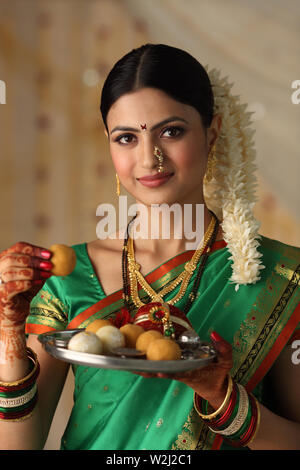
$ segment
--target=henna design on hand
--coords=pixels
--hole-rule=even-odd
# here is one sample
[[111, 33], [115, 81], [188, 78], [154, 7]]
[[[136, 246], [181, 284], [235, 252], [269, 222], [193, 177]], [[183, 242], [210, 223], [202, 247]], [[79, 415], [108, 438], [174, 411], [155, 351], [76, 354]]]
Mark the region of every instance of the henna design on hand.
[[46, 280], [52, 274], [48, 271], [39, 268], [42, 261], [49, 260], [49, 250], [24, 242], [19, 242], [0, 253], [0, 269], [1, 277], [4, 283], [0, 285], [0, 323], [14, 326], [23, 325], [29, 313], [30, 303], [32, 299], [40, 289]]
[[24, 332], [24, 326], [20, 330], [17, 328], [5, 327], [0, 329], [0, 364], [4, 364], [10, 362], [12, 362], [15, 358], [19, 359], [23, 359], [27, 357], [26, 344], [26, 340]]

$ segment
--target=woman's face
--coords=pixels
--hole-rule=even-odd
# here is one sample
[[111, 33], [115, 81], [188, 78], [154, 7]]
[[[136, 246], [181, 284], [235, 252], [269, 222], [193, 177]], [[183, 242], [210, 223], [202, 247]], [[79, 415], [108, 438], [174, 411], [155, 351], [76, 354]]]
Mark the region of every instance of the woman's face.
[[[124, 95], [116, 101], [110, 109], [107, 117], [108, 135], [112, 159], [121, 183], [137, 202], [150, 206], [151, 204], [196, 203], [203, 203], [203, 177], [205, 172], [208, 153], [220, 130], [220, 121], [216, 115], [209, 130], [203, 127], [200, 115], [195, 108], [176, 101], [160, 90], [152, 88], [144, 88]], [[154, 153], [155, 145], [163, 152], [163, 173], [158, 173], [158, 160]], [[156, 178], [156, 175], [163, 178]]]

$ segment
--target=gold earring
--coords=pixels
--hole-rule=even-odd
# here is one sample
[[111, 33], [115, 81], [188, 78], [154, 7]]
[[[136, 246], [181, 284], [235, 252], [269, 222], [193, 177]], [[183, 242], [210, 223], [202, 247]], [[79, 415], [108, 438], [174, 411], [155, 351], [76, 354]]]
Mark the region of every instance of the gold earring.
[[215, 152], [216, 148], [216, 144], [214, 144], [211, 148], [209, 153], [208, 155], [206, 171], [205, 176], [205, 181], [207, 182], [211, 181], [211, 180], [213, 176], [213, 171], [216, 164], [216, 157]]
[[162, 152], [159, 148], [155, 146], [154, 149], [154, 154], [158, 159], [158, 172], [163, 172], [163, 160], [164, 158]]
[[116, 185], [117, 183], [116, 192], [117, 196], [120, 196], [120, 182], [117, 172], [116, 174]]

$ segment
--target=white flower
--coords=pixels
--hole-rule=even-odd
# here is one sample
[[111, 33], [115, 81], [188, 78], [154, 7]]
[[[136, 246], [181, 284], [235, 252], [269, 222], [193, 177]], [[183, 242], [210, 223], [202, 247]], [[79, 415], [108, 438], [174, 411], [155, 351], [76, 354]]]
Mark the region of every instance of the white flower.
[[255, 193], [257, 184], [255, 173], [256, 169], [255, 161], [256, 153], [253, 141], [255, 130], [251, 128], [251, 113], [246, 111], [248, 105], [239, 103], [239, 96], [232, 95], [230, 91], [233, 85], [229, 83], [227, 77], [221, 79], [220, 72], [215, 69], [209, 71], [206, 66], [212, 85], [215, 102], [214, 114], [222, 114], [222, 128], [216, 146], [216, 163], [213, 169], [212, 178], [209, 182], [204, 181], [204, 195], [208, 208], [213, 211], [221, 222], [225, 240], [233, 262], [231, 281], [236, 284], [235, 289], [238, 290], [239, 285], [256, 283], [260, 278], [260, 272], [264, 267], [261, 262], [262, 255], [258, 250], [260, 236], [258, 232], [260, 224], [254, 217], [252, 210], [257, 198]]

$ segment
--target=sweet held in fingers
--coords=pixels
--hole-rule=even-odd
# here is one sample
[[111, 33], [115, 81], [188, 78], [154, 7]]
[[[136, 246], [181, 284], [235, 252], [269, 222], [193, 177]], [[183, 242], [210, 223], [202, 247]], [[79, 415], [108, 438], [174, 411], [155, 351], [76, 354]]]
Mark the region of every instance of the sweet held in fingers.
[[76, 265], [76, 254], [73, 248], [66, 245], [59, 244], [55, 244], [50, 247], [50, 251], [52, 252], [51, 262], [53, 266], [51, 270], [52, 273], [57, 276], [66, 276], [70, 274], [74, 269]]

